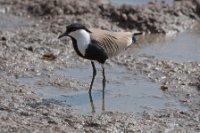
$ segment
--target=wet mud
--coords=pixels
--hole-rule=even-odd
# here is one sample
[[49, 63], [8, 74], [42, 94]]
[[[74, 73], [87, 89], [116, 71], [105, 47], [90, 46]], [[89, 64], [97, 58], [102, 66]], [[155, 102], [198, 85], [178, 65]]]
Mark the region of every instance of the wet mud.
[[[32, 1], [24, 0], [0, 0], [0, 132], [168, 132], [172, 133], [181, 132], [200, 132], [200, 84], [199, 41], [199, 26], [194, 23], [198, 23], [200, 3], [199, 0], [186, 1], [188, 0], [176, 1], [172, 3], [150, 3], [146, 5], [139, 6], [135, 5], [113, 5], [107, 1], [89, 0], [80, 1], [48, 0], [41, 1], [39, 0]], [[111, 59], [105, 65], [107, 78], [105, 98], [102, 98], [102, 76], [100, 66], [98, 66], [98, 75], [95, 81], [92, 93], [93, 102], [96, 112], [92, 112], [91, 104], [89, 100], [88, 89], [92, 74], [92, 69], [89, 61], [79, 58], [75, 53], [73, 49], [69, 38], [62, 39], [61, 41], [57, 39], [58, 35], [64, 30], [65, 25], [73, 22], [80, 22], [89, 26], [112, 30], [131, 30], [135, 29], [147, 33], [163, 33], [165, 34], [144, 35], [138, 38], [138, 44], [133, 46], [118, 56]], [[183, 33], [172, 36], [165, 36], [170, 34], [183, 31]]]

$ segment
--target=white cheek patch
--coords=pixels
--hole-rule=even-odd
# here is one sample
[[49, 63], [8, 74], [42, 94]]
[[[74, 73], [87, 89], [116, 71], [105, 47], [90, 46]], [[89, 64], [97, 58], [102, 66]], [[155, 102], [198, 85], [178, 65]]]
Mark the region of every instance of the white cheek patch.
[[78, 49], [83, 56], [85, 56], [85, 53], [88, 46], [91, 40], [90, 38], [90, 34], [86, 31], [82, 29], [80, 30], [78, 30], [70, 33], [69, 35], [76, 39], [77, 43]]

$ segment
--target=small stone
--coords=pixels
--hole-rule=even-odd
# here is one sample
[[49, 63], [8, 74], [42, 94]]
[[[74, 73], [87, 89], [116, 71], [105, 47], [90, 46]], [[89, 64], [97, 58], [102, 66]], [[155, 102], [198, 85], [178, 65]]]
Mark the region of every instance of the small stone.
[[189, 103], [192, 102], [188, 99], [180, 99], [179, 101], [183, 103]]
[[127, 21], [128, 19], [127, 15], [124, 13], [123, 12], [121, 16], [124, 21]]
[[1, 37], [2, 42], [3, 41], [6, 41], [7, 40], [6, 37], [2, 36], [4, 37]]
[[159, 88], [163, 91], [167, 91], [168, 90], [168, 86], [164, 85], [163, 85]]
[[52, 54], [44, 54], [42, 58], [44, 60], [52, 61], [56, 59], [56, 56]]
[[29, 48], [25, 48], [28, 50], [32, 52], [33, 52], [33, 47], [31, 46], [27, 47]]

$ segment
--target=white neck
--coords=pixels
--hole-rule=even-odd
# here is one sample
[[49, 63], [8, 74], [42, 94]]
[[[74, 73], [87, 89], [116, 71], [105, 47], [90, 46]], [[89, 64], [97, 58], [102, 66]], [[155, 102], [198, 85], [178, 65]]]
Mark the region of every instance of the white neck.
[[69, 35], [73, 37], [75, 40], [76, 38], [78, 48], [80, 52], [84, 57], [85, 55], [85, 53], [88, 46], [91, 40], [90, 38], [90, 34], [85, 30], [81, 29], [82, 30], [78, 30], [70, 33]]

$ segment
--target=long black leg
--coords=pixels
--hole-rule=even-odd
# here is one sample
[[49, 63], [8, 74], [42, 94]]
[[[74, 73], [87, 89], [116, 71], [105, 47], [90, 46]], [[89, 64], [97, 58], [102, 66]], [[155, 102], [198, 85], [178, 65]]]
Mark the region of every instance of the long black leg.
[[91, 107], [91, 108], [92, 111], [90, 112], [94, 113], [95, 111], [95, 109], [92, 97], [91, 92], [93, 84], [96, 74], [96, 69], [95, 65], [93, 61], [91, 61], [92, 66], [93, 70], [93, 75], [92, 79], [89, 90], [89, 96]]
[[106, 110], [105, 109], [105, 92], [106, 82], [105, 71], [103, 63], [101, 66], [102, 66], [102, 72], [103, 78], [102, 82], [103, 86], [103, 89], [102, 92], [103, 90], [102, 95], [102, 111]]
[[102, 66], [102, 72], [103, 78], [102, 82], [103, 86], [103, 93], [104, 91], [106, 86], [106, 82], [105, 71], [103, 63], [101, 66]]
[[93, 84], [96, 74], [96, 69], [95, 65], [93, 61], [91, 61], [92, 66], [93, 70], [93, 75], [92, 79], [89, 90], [89, 94], [91, 94], [91, 92]]

